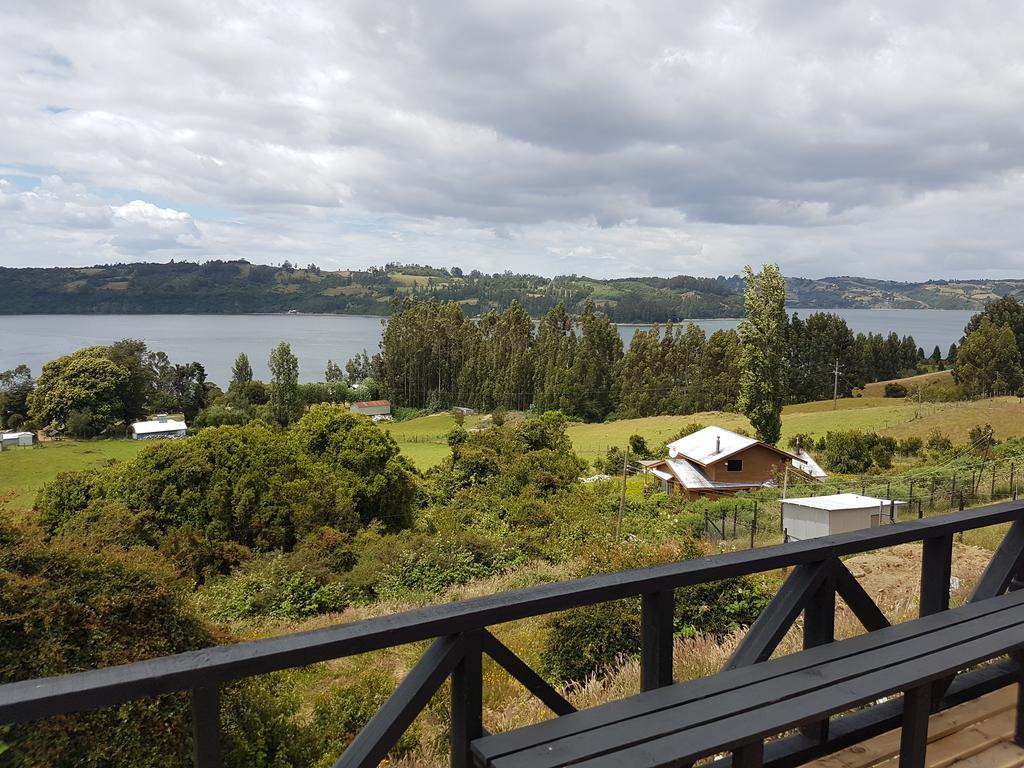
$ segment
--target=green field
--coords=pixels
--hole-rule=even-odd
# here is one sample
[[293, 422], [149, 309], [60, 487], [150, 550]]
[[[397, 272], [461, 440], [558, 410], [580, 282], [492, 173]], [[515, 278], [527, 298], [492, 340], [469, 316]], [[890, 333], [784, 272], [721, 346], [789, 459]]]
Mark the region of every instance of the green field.
[[[869, 430], [900, 438], [914, 436], [926, 438], [932, 430], [939, 429], [956, 442], [964, 442], [972, 425], [991, 424], [998, 439], [1024, 435], [1024, 405], [1015, 396], [968, 402], [918, 404], [907, 400], [867, 396], [838, 400], [838, 409], [834, 411], [830, 400], [785, 407], [783, 415], [783, 446], [791, 435], [802, 432], [818, 438], [830, 430], [843, 429]], [[61, 471], [101, 467], [106, 461], [131, 458], [141, 450], [145, 443], [127, 440], [45, 442], [33, 448], [16, 448], [0, 452], [0, 513], [5, 517], [20, 517], [30, 511], [38, 488]], [[654, 449], [688, 423], [714, 424], [731, 429], [751, 429], [744, 416], [734, 413], [708, 412], [679, 416], [662, 416], [593, 424], [571, 423], [567, 431], [578, 454], [590, 461], [603, 456], [611, 446], [625, 446], [632, 434], [641, 434]], [[417, 467], [424, 470], [442, 461], [449, 453], [446, 436], [456, 422], [447, 412], [384, 425]], [[467, 416], [464, 426], [471, 427], [486, 416]]]
[[115, 440], [43, 442], [31, 448], [12, 448], [0, 452], [0, 514], [4, 519], [21, 518], [31, 510], [38, 489], [60, 472], [101, 467], [110, 460], [121, 460], [134, 457], [144, 446], [144, 441]]
[[[976, 424], [992, 424], [998, 439], [1024, 434], [1024, 406], [1015, 396], [970, 402], [938, 403], [917, 403], [909, 400], [867, 396], [839, 400], [835, 411], [831, 400], [788, 406], [783, 411], [783, 445], [793, 434], [804, 433], [817, 438], [831, 430], [848, 429], [868, 430], [901, 438], [911, 436], [926, 438], [932, 430], [939, 429], [955, 441], [963, 442], [970, 428]], [[653, 449], [688, 423], [713, 424], [730, 429], [741, 428], [752, 431], [745, 417], [735, 413], [705, 412], [679, 416], [661, 416], [592, 424], [574, 423], [569, 425], [568, 433], [577, 452], [589, 461], [604, 456], [610, 446], [625, 446], [631, 434], [641, 434]], [[422, 469], [433, 466], [449, 454], [445, 436], [454, 425], [452, 416], [443, 413], [391, 424], [387, 428], [405, 453]], [[481, 417], [467, 417], [466, 427], [476, 423]]]

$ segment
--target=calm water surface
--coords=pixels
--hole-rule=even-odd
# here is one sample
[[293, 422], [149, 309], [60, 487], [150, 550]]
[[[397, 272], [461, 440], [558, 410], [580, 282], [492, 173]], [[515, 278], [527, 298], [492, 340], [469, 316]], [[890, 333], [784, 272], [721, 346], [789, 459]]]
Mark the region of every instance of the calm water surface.
[[[174, 362], [198, 361], [204, 365], [211, 380], [226, 386], [233, 360], [241, 352], [248, 354], [257, 377], [268, 377], [267, 360], [271, 348], [282, 340], [289, 342], [300, 363], [300, 378], [304, 381], [321, 380], [328, 358], [342, 364], [361, 350], [377, 351], [381, 332], [381, 318], [361, 316], [309, 315], [0, 315], [0, 371], [25, 362], [37, 376], [44, 362], [88, 345], [107, 344], [127, 337], [145, 340], [151, 349], [165, 351]], [[842, 309], [829, 310], [843, 317], [855, 332], [911, 334], [928, 354], [937, 343], [945, 354], [951, 342], [958, 342], [973, 312], [953, 310], [882, 310]], [[694, 321], [708, 332], [736, 327], [739, 321], [732, 318]], [[641, 325], [622, 325], [617, 328], [626, 345]], [[804, 317], [816, 310], [794, 310]]]

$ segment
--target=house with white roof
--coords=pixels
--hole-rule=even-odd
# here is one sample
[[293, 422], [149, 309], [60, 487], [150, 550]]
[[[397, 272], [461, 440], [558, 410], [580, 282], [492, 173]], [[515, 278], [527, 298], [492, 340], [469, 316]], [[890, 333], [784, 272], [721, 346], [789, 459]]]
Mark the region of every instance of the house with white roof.
[[172, 439], [185, 437], [187, 429], [186, 422], [173, 419], [164, 414], [160, 414], [155, 419], [137, 422], [133, 423], [130, 428], [130, 433], [132, 440]]
[[35, 433], [26, 431], [6, 431], [0, 433], [0, 449], [18, 446], [32, 446], [35, 441]]
[[644, 463], [669, 494], [682, 493], [687, 499], [715, 498], [772, 484], [787, 470], [806, 478], [827, 476], [806, 452], [792, 453], [755, 439], [715, 426], [710, 426], [668, 444], [668, 458]]
[[822, 496], [786, 499], [781, 500], [784, 532], [787, 540], [802, 540], [841, 533], [893, 523], [898, 520], [900, 509], [908, 505], [905, 501], [872, 497], [854, 493], [842, 493]]

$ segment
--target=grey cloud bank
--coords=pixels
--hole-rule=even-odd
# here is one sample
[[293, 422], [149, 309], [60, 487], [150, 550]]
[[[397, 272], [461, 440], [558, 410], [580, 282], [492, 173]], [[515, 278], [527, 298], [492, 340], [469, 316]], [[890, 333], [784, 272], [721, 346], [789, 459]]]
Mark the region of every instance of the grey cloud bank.
[[5, 267], [135, 260], [234, 258], [345, 267], [399, 260], [500, 270], [621, 276], [640, 274], [732, 274], [746, 262], [777, 261], [792, 275], [858, 274], [891, 278], [1023, 276], [1024, 60], [1022, 10], [1012, 4], [985, 2], [940, 7], [921, 2], [807, 4], [788, 1], [727, 3], [454, 2], [208, 2], [17, 3], [0, 6], [0, 259]]

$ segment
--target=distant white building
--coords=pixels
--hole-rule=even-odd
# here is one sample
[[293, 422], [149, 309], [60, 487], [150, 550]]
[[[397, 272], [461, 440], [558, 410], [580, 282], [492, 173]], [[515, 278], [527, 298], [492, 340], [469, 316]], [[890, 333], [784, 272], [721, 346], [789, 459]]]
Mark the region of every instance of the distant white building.
[[142, 421], [131, 424], [130, 430], [132, 439], [140, 440], [155, 439], [171, 439], [185, 437], [188, 425], [183, 421], [174, 420], [162, 413], [153, 420]]
[[880, 526], [896, 522], [901, 508], [906, 507], [907, 502], [866, 496], [853, 493], [842, 493], [823, 496], [787, 499], [782, 500], [783, 526], [787, 539], [802, 540]]
[[5, 448], [19, 446], [32, 446], [35, 441], [35, 433], [24, 431], [9, 431], [0, 433], [0, 449]]
[[358, 413], [374, 417], [390, 416], [391, 412], [391, 404], [389, 400], [374, 400], [370, 401], [357, 401], [350, 404], [350, 412]]

